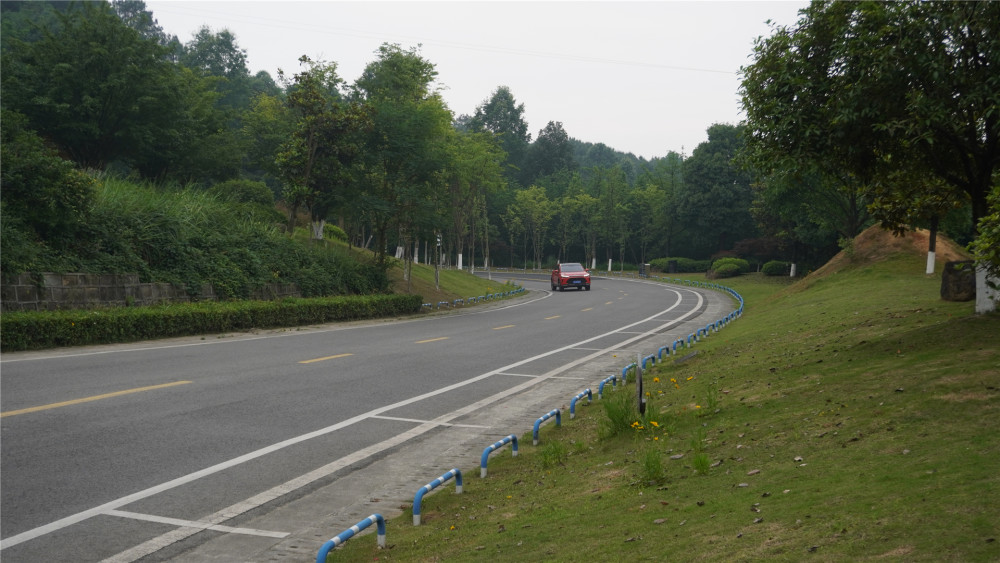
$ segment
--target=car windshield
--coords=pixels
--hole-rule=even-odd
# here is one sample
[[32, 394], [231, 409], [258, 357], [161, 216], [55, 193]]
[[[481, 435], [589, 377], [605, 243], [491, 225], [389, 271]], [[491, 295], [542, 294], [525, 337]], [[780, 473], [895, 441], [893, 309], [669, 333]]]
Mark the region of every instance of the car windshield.
[[561, 270], [565, 272], [581, 272], [585, 271], [581, 264], [577, 263], [565, 263], [561, 265]]

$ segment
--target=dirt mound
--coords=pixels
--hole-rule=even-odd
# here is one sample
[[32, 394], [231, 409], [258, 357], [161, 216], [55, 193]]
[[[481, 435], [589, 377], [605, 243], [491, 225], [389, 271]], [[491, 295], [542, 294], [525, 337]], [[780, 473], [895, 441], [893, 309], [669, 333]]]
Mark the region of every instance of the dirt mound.
[[[927, 256], [930, 232], [925, 229], [910, 230], [899, 237], [877, 225], [870, 227], [856, 237], [850, 250], [840, 252], [822, 267], [811, 273], [809, 277], [820, 277], [834, 273], [846, 267], [878, 262], [896, 254], [911, 254]], [[969, 255], [960, 245], [938, 232], [936, 248], [936, 261], [941, 262], [970, 259]]]

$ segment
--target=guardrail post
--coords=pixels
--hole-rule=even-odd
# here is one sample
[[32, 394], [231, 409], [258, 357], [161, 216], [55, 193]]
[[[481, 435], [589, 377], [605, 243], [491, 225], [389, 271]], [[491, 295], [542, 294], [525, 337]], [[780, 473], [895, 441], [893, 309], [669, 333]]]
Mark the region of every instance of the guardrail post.
[[554, 416], [556, 419], [556, 426], [561, 426], [561, 415], [559, 409], [554, 409], [547, 413], [535, 421], [533, 429], [533, 445], [538, 445], [539, 439], [539, 429], [542, 422]]
[[592, 400], [592, 394], [591, 389], [588, 388], [578, 394], [571, 400], [570, 407], [570, 417], [571, 419], [575, 418], [575, 405], [578, 399], [582, 398], [583, 396], [587, 396], [588, 400], [588, 405]]
[[515, 434], [511, 434], [485, 448], [481, 457], [481, 478], [485, 478], [487, 475], [487, 469], [488, 457], [491, 452], [501, 447], [508, 442], [512, 444], [512, 457], [516, 457], [518, 454], [518, 442]]
[[623, 384], [625, 384], [627, 380], [627, 372], [632, 369], [638, 367], [636, 363], [630, 363], [622, 369], [622, 374], [621, 379]]
[[666, 345], [660, 348], [659, 349], [657, 355], [658, 357], [658, 361], [662, 361], [664, 354], [669, 355], [670, 351], [669, 349], [669, 345]]
[[413, 505], [413, 522], [414, 526], [420, 525], [420, 514], [421, 502], [424, 495], [445, 482], [454, 476], [456, 480], [456, 494], [462, 494], [462, 476], [460, 471], [456, 468], [444, 474], [430, 483], [421, 488], [415, 495]]
[[611, 375], [600, 382], [599, 389], [599, 399], [603, 399], [603, 389], [605, 385], [608, 381], [612, 381], [613, 388], [615, 388], [617, 384], [616, 377], [615, 375]]
[[322, 545], [317, 555], [316, 563], [326, 563], [327, 556], [331, 550], [337, 546], [342, 544], [355, 535], [369, 526], [373, 523], [377, 524], [377, 544], [380, 549], [386, 547], [386, 539], [385, 522], [383, 516], [377, 513], [371, 515]]
[[642, 369], [645, 370], [646, 368], [647, 361], [648, 361], [652, 364], [650, 365], [655, 365], [656, 359], [655, 355], [651, 355], [644, 357], [642, 360]]

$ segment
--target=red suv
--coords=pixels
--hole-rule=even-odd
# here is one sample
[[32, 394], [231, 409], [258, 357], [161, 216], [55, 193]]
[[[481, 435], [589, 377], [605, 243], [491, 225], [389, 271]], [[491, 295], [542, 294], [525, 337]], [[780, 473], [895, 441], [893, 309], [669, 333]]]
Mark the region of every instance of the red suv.
[[551, 276], [551, 287], [553, 291], [557, 290], [561, 291], [568, 287], [575, 287], [579, 289], [584, 289], [589, 291], [591, 287], [591, 279], [589, 271], [583, 267], [580, 263], [564, 263], [557, 265]]

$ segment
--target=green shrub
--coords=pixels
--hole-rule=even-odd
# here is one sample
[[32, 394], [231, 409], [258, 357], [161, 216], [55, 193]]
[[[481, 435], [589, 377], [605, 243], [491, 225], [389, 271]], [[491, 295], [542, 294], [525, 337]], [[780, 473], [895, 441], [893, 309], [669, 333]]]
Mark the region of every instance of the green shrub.
[[711, 271], [713, 278], [724, 278], [735, 277], [741, 273], [738, 265], [734, 264], [724, 264], [716, 268]]
[[[715, 271], [718, 277], [732, 277], [732, 275], [749, 273], [750, 267], [748, 260], [732, 257], [726, 257], [715, 260], [712, 265], [711, 271]], [[718, 275], [719, 269], [727, 266], [735, 266], [737, 271], [736, 274], [724, 275]]]
[[344, 242], [348, 241], [347, 240], [347, 235], [345, 231], [338, 226], [329, 224], [324, 224], [324, 238], [332, 240], [336, 240]]
[[763, 273], [768, 276], [788, 276], [790, 269], [790, 263], [783, 261], [773, 260], [764, 264], [762, 268]]

